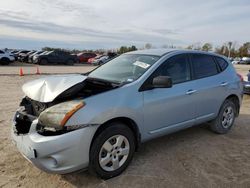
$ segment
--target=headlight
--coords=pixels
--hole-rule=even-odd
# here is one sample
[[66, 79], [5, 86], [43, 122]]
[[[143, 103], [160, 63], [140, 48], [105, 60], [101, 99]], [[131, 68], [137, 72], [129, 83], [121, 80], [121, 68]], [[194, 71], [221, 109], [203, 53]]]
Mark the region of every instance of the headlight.
[[78, 101], [71, 101], [58, 104], [49, 108], [48, 108], [41, 113], [38, 119], [38, 124], [42, 125], [42, 126], [51, 128], [57, 130], [63, 130], [64, 128], [64, 126], [72, 115], [80, 109], [85, 106], [85, 103], [82, 101], [76, 100]]

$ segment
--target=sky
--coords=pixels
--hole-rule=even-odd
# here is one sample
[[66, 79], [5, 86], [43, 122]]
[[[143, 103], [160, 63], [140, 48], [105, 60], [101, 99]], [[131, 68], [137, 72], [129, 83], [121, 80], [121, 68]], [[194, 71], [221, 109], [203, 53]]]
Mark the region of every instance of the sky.
[[117, 48], [123, 45], [135, 45], [139, 48], [150, 42], [154, 47], [161, 47], [166, 45], [183, 46], [196, 43], [210, 42], [214, 45], [220, 45], [228, 41], [234, 41], [241, 43], [250, 41], [250, 0], [211, 0], [207, 1], [195, 0], [123, 0], [20, 0], [0, 0], [0, 48], [39, 49], [45, 46], [72, 49], [97, 49], [104, 48], [108, 49]]

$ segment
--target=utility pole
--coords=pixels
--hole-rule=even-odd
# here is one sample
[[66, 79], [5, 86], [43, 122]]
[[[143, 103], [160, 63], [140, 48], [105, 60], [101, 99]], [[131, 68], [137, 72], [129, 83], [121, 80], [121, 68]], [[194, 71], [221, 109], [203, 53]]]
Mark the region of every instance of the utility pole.
[[228, 58], [230, 58], [231, 54], [231, 52], [232, 42], [228, 42], [229, 51], [228, 54]]

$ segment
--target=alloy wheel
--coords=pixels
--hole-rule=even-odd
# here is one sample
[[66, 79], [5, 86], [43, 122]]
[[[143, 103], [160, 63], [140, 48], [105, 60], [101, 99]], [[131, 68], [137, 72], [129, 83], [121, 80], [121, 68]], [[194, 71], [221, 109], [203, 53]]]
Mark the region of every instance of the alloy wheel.
[[128, 157], [130, 151], [130, 147], [128, 139], [125, 136], [121, 135], [115, 135], [111, 137], [106, 141], [104, 142], [99, 153], [99, 164], [102, 169], [109, 172], [112, 171], [114, 171], [120, 168], [126, 161]]

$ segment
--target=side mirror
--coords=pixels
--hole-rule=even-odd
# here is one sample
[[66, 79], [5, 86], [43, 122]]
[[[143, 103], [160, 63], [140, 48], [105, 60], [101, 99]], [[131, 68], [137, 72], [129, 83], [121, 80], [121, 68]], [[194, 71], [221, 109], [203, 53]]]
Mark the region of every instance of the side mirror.
[[172, 81], [171, 77], [167, 76], [158, 76], [154, 78], [153, 77], [152, 87], [155, 88], [171, 88], [172, 86]]

